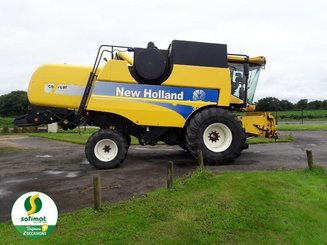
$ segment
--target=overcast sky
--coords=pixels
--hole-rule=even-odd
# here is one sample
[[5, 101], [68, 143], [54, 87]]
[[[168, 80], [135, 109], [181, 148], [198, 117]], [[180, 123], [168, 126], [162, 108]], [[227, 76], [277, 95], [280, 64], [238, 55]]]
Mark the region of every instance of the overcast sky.
[[311, 100], [327, 100], [327, 2], [323, 0], [317, 1], [290, 0], [276, 1], [248, 0], [213, 1], [205, 0], [198, 1], [186, 0], [126, 0], [122, 1], [100, 0], [0, 0], [0, 75], [0, 95], [16, 90], [27, 90], [30, 77], [35, 69], [42, 63], [62, 63], [92, 65], [99, 45], [109, 44], [144, 47], [148, 41], [154, 41], [159, 48], [166, 49], [173, 39], [200, 41], [227, 44], [229, 53], [241, 53], [253, 56], [262, 55], [267, 57], [266, 69], [262, 71], [254, 100], [271, 96], [295, 102], [303, 98]]

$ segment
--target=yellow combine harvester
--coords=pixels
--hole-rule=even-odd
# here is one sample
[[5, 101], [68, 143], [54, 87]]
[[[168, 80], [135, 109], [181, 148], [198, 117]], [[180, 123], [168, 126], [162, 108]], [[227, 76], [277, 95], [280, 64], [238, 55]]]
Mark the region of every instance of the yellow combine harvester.
[[[264, 57], [251, 58], [245, 55], [227, 55], [227, 45], [208, 43], [174, 40], [167, 50], [158, 49], [151, 41], [146, 48], [136, 48], [108, 45], [102, 45], [99, 50], [93, 67], [68, 65], [43, 65], [34, 72], [29, 85], [28, 94], [30, 106], [27, 114], [14, 120], [17, 126], [37, 125], [58, 122], [63, 129], [72, 129], [83, 123], [101, 128], [90, 137], [85, 147], [86, 156], [91, 164], [98, 168], [115, 168], [125, 159], [132, 135], [139, 139], [140, 144], [154, 144], [161, 140], [170, 145], [179, 145], [195, 156], [198, 150], [202, 150], [204, 159], [207, 164], [224, 164], [232, 162], [247, 147], [246, 136], [276, 137], [276, 121], [270, 113], [252, 113], [255, 107], [252, 103], [260, 71], [266, 62]], [[105, 53], [111, 53], [111, 60], [106, 60], [101, 68], [100, 63]], [[246, 110], [246, 115], [236, 117], [234, 112], [242, 112]]]

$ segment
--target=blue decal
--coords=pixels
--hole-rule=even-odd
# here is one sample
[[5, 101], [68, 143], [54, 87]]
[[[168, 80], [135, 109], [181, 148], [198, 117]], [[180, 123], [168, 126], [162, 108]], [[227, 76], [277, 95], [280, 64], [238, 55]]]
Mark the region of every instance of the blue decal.
[[206, 102], [217, 102], [218, 100], [219, 91], [211, 89], [186, 88], [167, 86], [152, 85], [134, 84], [120, 83], [108, 82], [104, 82], [98, 81], [95, 86], [93, 93], [98, 95], [117, 96], [139, 98], [157, 99], [176, 100], [184, 100], [193, 101], [200, 100]]
[[[186, 119], [193, 111], [193, 107], [189, 105], [175, 105], [171, 104], [171, 100], [184, 101], [197, 101], [212, 102], [216, 103], [218, 100], [219, 90], [208, 89], [190, 88], [183, 88], [179, 87], [167, 86], [136, 84], [123, 83], [107, 82], [98, 81], [95, 86], [92, 93], [98, 95], [110, 96], [129, 97], [134, 98], [138, 101], [145, 103], [153, 104], [167, 108], [175, 111]], [[161, 101], [156, 102], [155, 100], [170, 100], [165, 103]], [[151, 101], [141, 99], [152, 99]]]
[[193, 108], [192, 106], [184, 105], [174, 105], [167, 103], [154, 102], [150, 102], [148, 103], [153, 104], [161, 106], [172, 110], [183, 116], [185, 119], [193, 112]]

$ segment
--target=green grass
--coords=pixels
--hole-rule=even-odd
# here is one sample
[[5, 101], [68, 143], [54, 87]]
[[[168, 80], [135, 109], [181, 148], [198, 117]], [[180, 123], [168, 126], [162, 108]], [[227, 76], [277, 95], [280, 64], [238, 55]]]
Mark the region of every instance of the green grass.
[[7, 126], [8, 127], [13, 127], [12, 121], [13, 123], [14, 118], [10, 117], [0, 117], [0, 128]]
[[22, 149], [18, 149], [14, 147], [1, 147], [0, 150], [0, 156], [6, 154], [13, 153], [17, 153], [22, 151]]
[[[73, 143], [80, 144], [86, 144], [87, 141], [91, 134], [97, 131], [99, 129], [80, 129], [82, 130], [74, 129], [76, 130], [71, 130], [67, 131], [59, 130], [58, 133], [27, 133], [26, 135], [34, 137], [40, 137], [55, 140]], [[138, 144], [138, 139], [132, 136], [131, 140], [131, 144]]]
[[[275, 117], [279, 121], [298, 121], [303, 119], [304, 120], [327, 120], [327, 110], [303, 110], [303, 113], [301, 110], [283, 111], [271, 111]], [[237, 112], [236, 115], [244, 115], [247, 113], [243, 112]]]
[[161, 189], [141, 197], [134, 197], [128, 202], [109, 205], [105, 205], [102, 211], [98, 211], [88, 208], [68, 214], [60, 214], [56, 230], [49, 236], [39, 240], [32, 240], [26, 239], [16, 232], [11, 223], [0, 224], [0, 235], [2, 244], [72, 244], [76, 243], [83, 244], [327, 244], [327, 178], [322, 169], [318, 168], [313, 171], [304, 170], [294, 171], [246, 172], [228, 172], [217, 175], [201, 170], [196, 171], [192, 176], [177, 181], [172, 190]]
[[277, 139], [267, 138], [259, 138], [261, 137], [249, 138], [247, 139], [247, 143], [252, 144], [269, 143], [283, 143], [290, 142], [294, 140], [294, 136], [291, 134], [286, 136], [281, 136]]
[[73, 143], [80, 144], [85, 144], [92, 133], [96, 131], [98, 129], [86, 129], [88, 130], [83, 130], [77, 131], [79, 130], [63, 131], [58, 131], [58, 133], [27, 133], [26, 135], [34, 137], [40, 137], [55, 140]]
[[281, 124], [277, 126], [277, 127], [279, 131], [326, 131], [327, 129], [327, 124]]
[[[308, 120], [327, 120], [327, 110], [303, 110], [303, 112], [300, 110], [295, 110], [291, 111], [278, 111], [277, 114], [277, 119], [280, 120], [299, 120], [303, 118], [303, 119]], [[274, 115], [276, 116], [276, 114], [274, 111]]]

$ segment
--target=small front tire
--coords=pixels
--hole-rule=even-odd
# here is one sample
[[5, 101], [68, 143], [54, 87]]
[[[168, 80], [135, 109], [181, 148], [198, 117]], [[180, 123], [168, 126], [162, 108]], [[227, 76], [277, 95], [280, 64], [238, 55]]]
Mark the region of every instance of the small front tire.
[[125, 160], [128, 148], [128, 144], [126, 138], [120, 133], [114, 130], [108, 129], [101, 129], [90, 136], [86, 144], [85, 149], [85, 153], [86, 157], [90, 163], [94, 166], [99, 169], [108, 169], [115, 168], [121, 163]]

